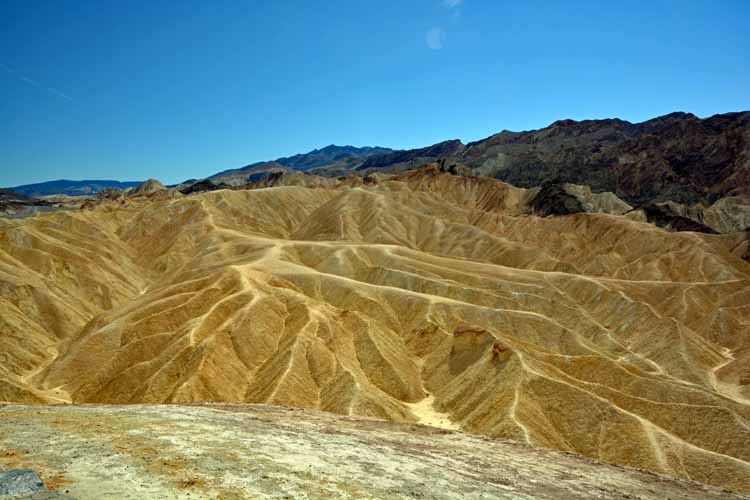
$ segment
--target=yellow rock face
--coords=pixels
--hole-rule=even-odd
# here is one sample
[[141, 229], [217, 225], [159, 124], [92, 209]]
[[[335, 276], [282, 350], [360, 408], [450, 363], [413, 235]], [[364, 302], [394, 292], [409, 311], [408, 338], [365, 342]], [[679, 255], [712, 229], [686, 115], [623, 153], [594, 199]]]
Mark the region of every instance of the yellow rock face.
[[85, 210], [0, 221], [0, 400], [28, 402], [124, 403], [259, 402], [442, 426], [580, 453], [595, 458], [750, 492], [750, 265], [733, 251], [737, 237], [668, 232], [621, 215], [585, 214], [546, 218], [524, 215], [529, 192], [489, 179], [460, 177], [426, 171], [365, 183], [317, 183], [241, 191], [217, 191], [179, 198], [130, 199]]

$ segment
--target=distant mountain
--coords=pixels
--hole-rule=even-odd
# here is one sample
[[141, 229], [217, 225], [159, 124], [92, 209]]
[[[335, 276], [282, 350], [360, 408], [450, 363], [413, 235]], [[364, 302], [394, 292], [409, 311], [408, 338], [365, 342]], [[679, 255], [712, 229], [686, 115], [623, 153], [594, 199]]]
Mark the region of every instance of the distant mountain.
[[424, 148], [373, 155], [355, 166], [330, 165], [316, 168], [314, 174], [339, 176], [351, 171], [363, 176], [374, 171], [399, 172], [434, 162], [466, 166], [475, 174], [493, 177], [520, 187], [532, 187], [552, 183], [570, 183], [589, 186], [596, 192], [610, 191], [632, 204], [671, 200], [683, 203], [712, 202], [721, 197], [750, 193], [750, 111], [716, 115], [703, 120], [689, 113], [673, 113], [640, 123], [632, 123], [618, 119], [586, 120], [559, 120], [542, 129], [522, 132], [503, 131], [485, 139], [464, 145], [458, 140], [446, 141]]
[[132, 187], [138, 186], [140, 182], [123, 182], [112, 180], [83, 180], [79, 181], [67, 180], [57, 180], [45, 182], [18, 186], [10, 188], [19, 193], [29, 196], [43, 196], [57, 194], [63, 194], [73, 196], [94, 194], [105, 188], [113, 188], [126, 189]]
[[391, 148], [377, 147], [362, 147], [329, 145], [323, 148], [314, 150], [307, 153], [285, 157], [272, 161], [257, 162], [240, 168], [224, 170], [207, 178], [213, 181], [234, 184], [243, 184], [248, 181], [248, 177], [252, 176], [251, 181], [258, 180], [260, 176], [289, 170], [308, 171], [318, 168], [325, 167], [335, 168], [339, 171], [349, 171], [357, 168], [368, 158], [393, 152]]
[[[216, 184], [222, 183], [235, 186], [241, 185], [259, 180], [268, 175], [279, 172], [290, 172], [294, 170], [274, 161], [268, 162], [258, 162], [241, 168], [228, 170], [220, 172], [211, 176], [206, 179]], [[185, 184], [192, 184], [187, 182]]]
[[503, 131], [488, 138], [464, 145], [460, 140], [450, 140], [423, 148], [398, 151], [377, 147], [330, 146], [302, 154], [222, 172], [208, 179], [236, 186], [259, 180], [268, 175], [294, 170], [330, 177], [337, 177], [353, 173], [362, 176], [373, 172], [398, 173], [434, 162], [467, 168], [472, 173], [496, 178], [519, 187], [531, 187], [567, 183], [590, 186], [594, 192], [611, 192], [634, 206], [669, 200], [684, 204], [711, 203], [722, 197], [750, 195], [750, 111], [715, 115], [704, 120], [690, 113], [676, 112], [640, 123], [633, 123], [618, 119], [584, 120], [559, 120], [542, 129], [519, 132]]
[[575, 121], [571, 120], [558, 121], [543, 129], [525, 132], [504, 131], [481, 141], [468, 144], [459, 154], [445, 160], [464, 164], [479, 174], [492, 176], [520, 187], [537, 186], [553, 180], [591, 186], [596, 191], [611, 191], [631, 203], [671, 200], [686, 203], [714, 200], [722, 196], [747, 193], [750, 188], [750, 112], [723, 114], [701, 119], [689, 113], [674, 113], [640, 123], [632, 123], [617, 119]]
[[330, 145], [321, 149], [317, 149], [305, 154], [299, 154], [289, 157], [276, 159], [276, 162], [293, 169], [305, 171], [343, 161], [351, 159], [368, 158], [373, 156], [391, 153], [393, 150], [389, 148], [379, 147], [362, 147]]
[[392, 169], [405, 170], [417, 168], [422, 166], [459, 153], [464, 147], [460, 140], [449, 140], [428, 147], [411, 150], [390, 152], [386, 154], [370, 157], [359, 166], [356, 170], [362, 170], [379, 169], [384, 167], [388, 167]]

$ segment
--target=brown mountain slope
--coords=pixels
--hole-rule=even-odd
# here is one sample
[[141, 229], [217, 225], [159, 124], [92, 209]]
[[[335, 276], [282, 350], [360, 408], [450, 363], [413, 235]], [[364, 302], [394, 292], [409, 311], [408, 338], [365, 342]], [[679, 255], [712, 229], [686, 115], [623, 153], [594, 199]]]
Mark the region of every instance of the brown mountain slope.
[[483, 140], [468, 144], [454, 159], [485, 175], [490, 175], [519, 186], [532, 186], [555, 180], [591, 186], [596, 191], [611, 191], [632, 204], [670, 200], [691, 203], [733, 194], [747, 193], [750, 177], [750, 112], [728, 113], [701, 119], [689, 113], [674, 113], [640, 123], [632, 123], [618, 119], [574, 121], [560, 120], [543, 129], [524, 132], [502, 132]]
[[362, 173], [381, 172], [398, 172], [438, 161], [465, 166], [476, 174], [490, 176], [511, 184], [528, 188], [553, 183], [568, 183], [589, 186], [596, 192], [609, 191], [633, 205], [671, 200], [682, 203], [713, 202], [722, 197], [750, 194], [750, 110], [716, 115], [702, 119], [690, 113], [676, 112], [639, 123], [633, 123], [619, 119], [559, 120], [542, 129], [517, 132], [504, 130], [487, 138], [464, 145], [459, 140], [446, 141], [425, 148], [374, 155], [355, 165], [338, 165], [322, 166], [314, 171], [323, 175], [343, 175], [349, 169]]
[[621, 120], [560, 120], [543, 129], [525, 132], [503, 132], [466, 146], [456, 158], [479, 173], [490, 175], [519, 186], [532, 186], [555, 180], [591, 186], [596, 191], [611, 191], [632, 204], [670, 200], [689, 203], [735, 194], [747, 193], [750, 177], [750, 111], [738, 113], [728, 113], [701, 119], [689, 113], [674, 113], [640, 123], [632, 123]]
[[58, 213], [19, 221], [0, 221], [1, 302], [3, 326], [0, 398], [7, 400], [136, 403], [215, 401], [272, 403], [409, 422], [431, 423], [580, 453], [593, 457], [750, 492], [750, 265], [735, 253], [736, 237], [672, 232], [622, 216], [584, 213], [546, 218], [524, 215], [531, 192], [495, 181], [423, 171], [359, 186], [317, 187], [285, 186], [266, 189], [206, 192], [182, 198], [104, 203], [90, 211]]

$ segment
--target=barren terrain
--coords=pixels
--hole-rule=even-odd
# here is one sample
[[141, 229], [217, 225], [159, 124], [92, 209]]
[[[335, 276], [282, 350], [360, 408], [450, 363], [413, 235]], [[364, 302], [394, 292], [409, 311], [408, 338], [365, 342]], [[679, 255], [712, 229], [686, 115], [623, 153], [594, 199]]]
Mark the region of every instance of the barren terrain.
[[[745, 492], [750, 491], [750, 265], [738, 252], [741, 236], [670, 232], [627, 215], [585, 213], [548, 217], [528, 216], [529, 191], [494, 180], [422, 170], [390, 179], [336, 181], [250, 190], [220, 190], [181, 197], [150, 195], [100, 203], [90, 208], [0, 222], [0, 400], [29, 403], [264, 403], [438, 426], [555, 449]], [[128, 411], [181, 419], [187, 410], [107, 409], [138, 433]], [[39, 408], [40, 419], [77, 410]]]

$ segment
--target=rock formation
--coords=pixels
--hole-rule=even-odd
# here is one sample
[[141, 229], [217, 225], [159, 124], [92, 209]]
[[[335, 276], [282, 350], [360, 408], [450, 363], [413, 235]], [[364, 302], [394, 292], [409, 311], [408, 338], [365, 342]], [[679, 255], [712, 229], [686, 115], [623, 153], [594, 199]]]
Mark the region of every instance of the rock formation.
[[161, 182], [155, 179], [148, 179], [131, 190], [127, 194], [132, 197], [139, 196], [146, 196], [163, 191], [167, 189]]

